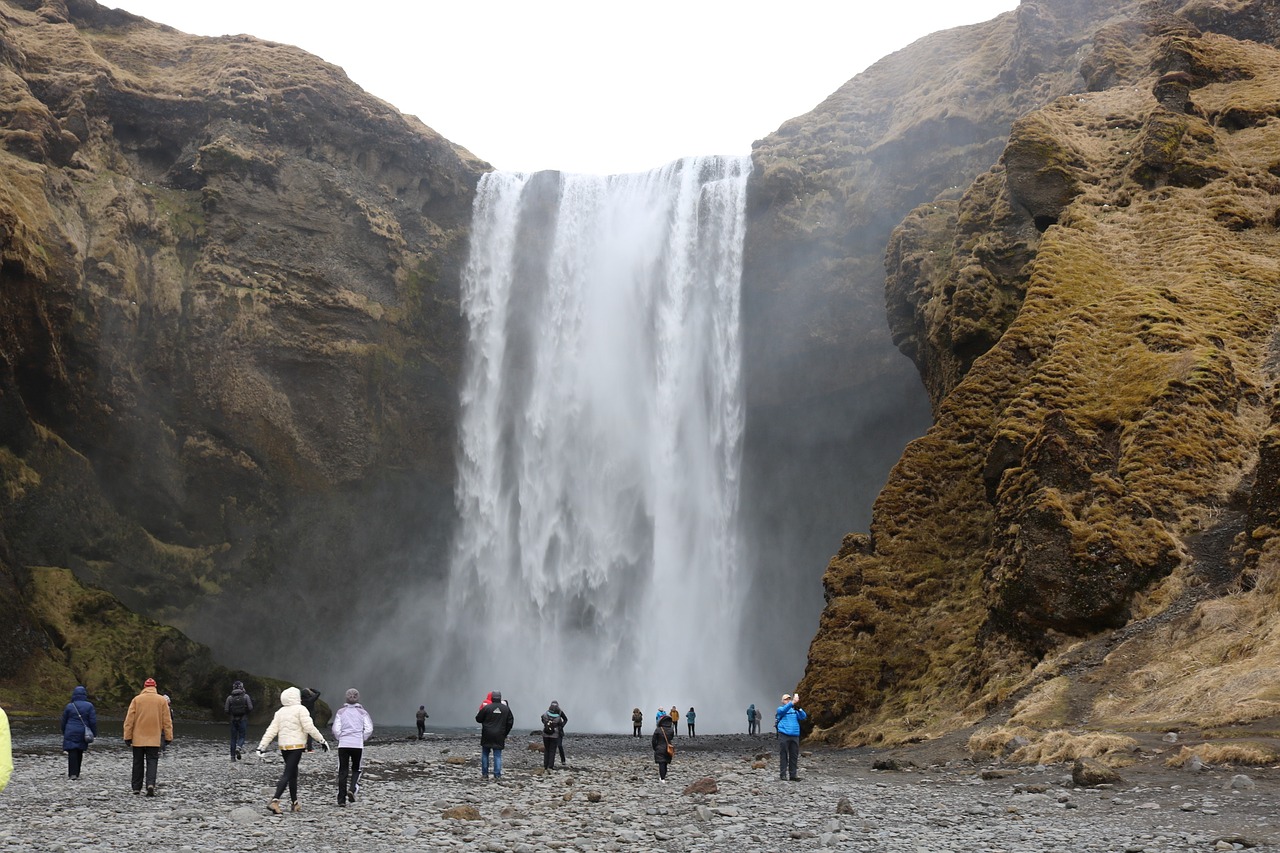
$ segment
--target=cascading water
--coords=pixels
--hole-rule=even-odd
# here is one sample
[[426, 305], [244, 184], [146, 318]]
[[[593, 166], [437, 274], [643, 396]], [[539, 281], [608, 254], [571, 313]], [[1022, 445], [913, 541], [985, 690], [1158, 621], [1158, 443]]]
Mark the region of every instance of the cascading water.
[[737, 511], [743, 415], [738, 322], [748, 158], [690, 158], [649, 173], [604, 177], [555, 173], [490, 173], [482, 179], [475, 204], [470, 258], [464, 274], [463, 310], [470, 327], [468, 363], [463, 379], [457, 500], [460, 515], [443, 613], [437, 621], [434, 683], [463, 691], [478, 704], [485, 692], [500, 688], [524, 722], [556, 698], [568, 709], [574, 729], [626, 730], [633, 705], [645, 710], [648, 725], [657, 706], [699, 707], [705, 725], [739, 704], [741, 567]]

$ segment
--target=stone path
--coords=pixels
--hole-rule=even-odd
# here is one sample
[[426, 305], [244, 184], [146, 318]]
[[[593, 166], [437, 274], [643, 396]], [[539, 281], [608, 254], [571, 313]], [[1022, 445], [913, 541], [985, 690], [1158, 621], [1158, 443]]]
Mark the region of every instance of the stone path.
[[[94, 744], [78, 781], [67, 780], [65, 758], [54, 745], [16, 753], [16, 775], [0, 797], [0, 851], [292, 851], [480, 850], [485, 851], [719, 851], [836, 850], [892, 853], [1156, 853], [1165, 851], [1280, 850], [1279, 782], [1271, 771], [1208, 771], [1150, 785], [1139, 779], [1114, 789], [1071, 789], [1069, 767], [1024, 768], [1001, 778], [984, 779], [968, 761], [908, 771], [872, 771], [868, 752], [808, 751], [801, 760], [801, 782], [778, 782], [772, 739], [741, 736], [680, 738], [668, 782], [659, 784], [645, 738], [570, 735], [566, 742], [570, 767], [542, 775], [539, 738], [519, 736], [508, 741], [502, 783], [480, 782], [478, 739], [470, 735], [370, 743], [359, 802], [340, 809], [336, 804], [336, 752], [308, 754], [301, 765], [300, 814], [271, 815], [265, 808], [281, 766], [278, 756], [231, 763], [221, 740], [186, 738], [161, 759], [155, 799], [129, 793], [130, 752], [114, 737]], [[716, 793], [683, 793], [686, 786], [707, 776], [715, 782]]]

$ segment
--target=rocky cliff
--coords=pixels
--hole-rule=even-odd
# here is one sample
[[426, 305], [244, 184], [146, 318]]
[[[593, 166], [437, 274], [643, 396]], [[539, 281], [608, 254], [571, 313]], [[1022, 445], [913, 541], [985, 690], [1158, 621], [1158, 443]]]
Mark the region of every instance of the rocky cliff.
[[[875, 504], [869, 534], [849, 534], [823, 577], [826, 602], [802, 687], [817, 736], [843, 743], [916, 741], [992, 718], [1028, 736], [1064, 727], [1150, 728], [1237, 727], [1274, 718], [1280, 708], [1273, 672], [1280, 661], [1280, 623], [1277, 619], [1277, 404], [1280, 169], [1280, 7], [1271, 2], [1094, 3], [1024, 0], [1017, 12], [964, 32], [986, 49], [949, 53], [952, 33], [925, 39], [850, 83], [850, 91], [889, 98], [908, 64], [935, 66], [893, 110], [916, 151], [939, 139], [919, 116], [969, 116], [975, 103], [1010, 104], [1007, 140], [989, 168], [918, 205], [895, 228], [887, 251], [886, 303], [894, 340], [915, 361], [933, 404], [934, 426], [905, 450]], [[860, 127], [859, 114], [840, 118], [840, 127]], [[872, 159], [874, 144], [849, 159]]]
[[[123, 604], [206, 640], [224, 662], [273, 661], [274, 674], [289, 678], [315, 650], [301, 639], [342, 631], [351, 610], [384, 602], [409, 553], [430, 555], [446, 538], [451, 498], [457, 370], [462, 348], [457, 289], [473, 186], [487, 165], [352, 84], [339, 69], [295, 48], [245, 37], [195, 38], [85, 0], [0, 0], [0, 561], [0, 698], [7, 706], [61, 703], [70, 684], [83, 683], [111, 703], [128, 697], [147, 674], [170, 682], [192, 703], [220, 702], [226, 689], [207, 652], [157, 626], [122, 633], [91, 614]], [[63, 597], [76, 632], [46, 605], [49, 596]]]

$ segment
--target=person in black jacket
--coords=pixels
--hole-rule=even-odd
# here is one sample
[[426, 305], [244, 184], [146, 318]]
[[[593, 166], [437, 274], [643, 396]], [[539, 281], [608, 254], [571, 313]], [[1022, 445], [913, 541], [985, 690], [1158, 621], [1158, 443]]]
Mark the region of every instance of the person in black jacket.
[[[308, 687], [301, 690], [301, 704], [308, 712], [313, 720], [315, 720], [316, 710], [316, 705], [321, 694], [321, 692]], [[305, 747], [307, 752], [314, 752], [312, 736], [307, 734]]]
[[232, 761], [241, 760], [246, 740], [248, 715], [253, 711], [253, 705], [251, 697], [240, 680], [233, 681], [231, 693], [227, 697], [224, 703], [224, 709], [230, 718], [230, 757]]
[[489, 760], [491, 751], [493, 755], [493, 769], [495, 781], [502, 779], [502, 751], [505, 746], [505, 739], [512, 729], [514, 720], [509, 704], [502, 700], [501, 691], [492, 691], [491, 701], [481, 707], [474, 720], [481, 725], [482, 769], [482, 779], [489, 780]]
[[564, 726], [567, 720], [556, 701], [552, 701], [547, 711], [543, 713], [541, 717], [544, 752], [544, 770], [550, 770], [554, 768], [557, 746], [561, 751], [561, 762], [563, 768], [563, 748], [561, 744]]
[[669, 715], [663, 714], [658, 720], [651, 738], [651, 745], [658, 768], [660, 782], [665, 782], [669, 763], [673, 757], [673, 750], [669, 749], [674, 737], [674, 723]]

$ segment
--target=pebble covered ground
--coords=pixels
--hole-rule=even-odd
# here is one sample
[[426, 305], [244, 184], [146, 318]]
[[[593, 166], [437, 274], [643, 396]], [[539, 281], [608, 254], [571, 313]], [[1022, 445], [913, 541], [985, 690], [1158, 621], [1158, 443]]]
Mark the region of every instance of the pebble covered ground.
[[[341, 808], [336, 803], [336, 750], [304, 756], [300, 785], [301, 813], [274, 815], [265, 809], [281, 766], [278, 755], [231, 762], [219, 727], [209, 726], [207, 737], [181, 737], [160, 761], [157, 797], [134, 796], [129, 790], [130, 752], [117, 737], [101, 737], [86, 757], [80, 780], [70, 781], [54, 735], [47, 744], [20, 737], [15, 747], [15, 776], [0, 797], [0, 853], [140, 849], [152, 851], [384, 851], [465, 849], [487, 851], [720, 851], [836, 850], [884, 853], [1161, 853], [1165, 851], [1280, 850], [1280, 778], [1273, 769], [1207, 769], [1200, 772], [1126, 773], [1124, 783], [1103, 788], [1072, 788], [1067, 765], [997, 769], [960, 760], [895, 770], [874, 770], [872, 752], [805, 748], [798, 782], [779, 782], [773, 739], [740, 735], [680, 737], [667, 782], [659, 783], [646, 737], [567, 735], [568, 767], [543, 775], [540, 738], [521, 733], [508, 741], [502, 782], [481, 782], [477, 735], [434, 735], [425, 740], [375, 737], [365, 750], [366, 766], [358, 802]], [[692, 783], [709, 779], [709, 794], [686, 791]]]

